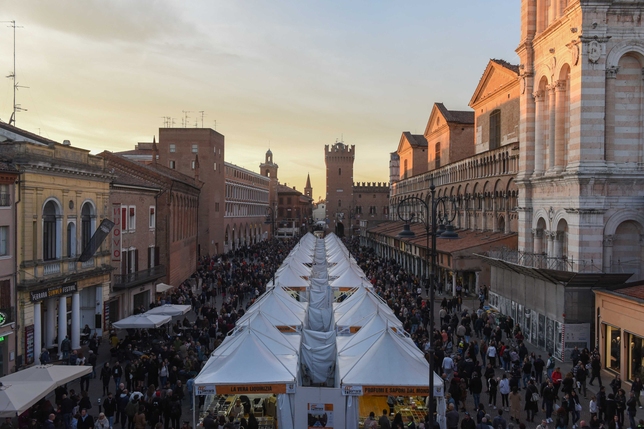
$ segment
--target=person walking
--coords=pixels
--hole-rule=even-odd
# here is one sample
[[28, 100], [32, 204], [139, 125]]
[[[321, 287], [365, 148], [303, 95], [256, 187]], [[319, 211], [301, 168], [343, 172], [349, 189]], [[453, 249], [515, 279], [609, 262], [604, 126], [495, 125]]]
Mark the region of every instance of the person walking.
[[510, 383], [508, 377], [507, 379], [507, 374], [503, 374], [502, 378], [499, 383], [499, 390], [501, 394], [502, 400], [502, 408], [509, 412], [510, 403], [509, 405]]
[[526, 390], [525, 397], [525, 404], [524, 409], [527, 414], [527, 422], [534, 422], [534, 418], [538, 410], [538, 404], [540, 399], [537, 387], [535, 385], [534, 380], [530, 379], [528, 383]]
[[626, 403], [627, 412], [629, 420], [630, 428], [632, 429], [636, 429], [637, 427], [635, 420], [636, 415], [637, 411], [637, 399], [633, 390], [631, 390], [629, 394], [629, 398]]
[[513, 420], [518, 424], [520, 420], [521, 408], [521, 395], [516, 387], [509, 395], [510, 405], [510, 410], [511, 420]]

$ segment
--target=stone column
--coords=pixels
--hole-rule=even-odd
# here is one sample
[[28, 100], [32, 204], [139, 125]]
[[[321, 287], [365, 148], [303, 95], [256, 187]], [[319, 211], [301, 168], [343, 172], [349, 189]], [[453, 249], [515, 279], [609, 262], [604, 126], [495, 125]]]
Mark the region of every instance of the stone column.
[[452, 271], [452, 296], [456, 296], [457, 292], [456, 289], [456, 281], [457, 273], [454, 271]]
[[615, 137], [615, 106], [616, 102], [615, 97], [615, 89], [617, 68], [611, 68], [606, 71], [605, 108], [605, 128], [604, 149], [603, 147], [605, 161], [614, 162]]
[[34, 314], [34, 358], [36, 363], [40, 363], [39, 359], [40, 357], [42, 345], [42, 333], [41, 306], [41, 302], [39, 301], [33, 304]]
[[613, 235], [608, 235], [604, 237], [603, 244], [604, 248], [603, 255], [603, 264], [602, 262], [604, 272], [608, 273], [612, 272], [612, 266], [611, 268], [613, 253]]
[[536, 118], [535, 123], [535, 132], [534, 136], [535, 148], [534, 173], [536, 175], [542, 175], [544, 171], [545, 158], [544, 144], [545, 146], [544, 125], [544, 92], [540, 90], [533, 93], [535, 101]]
[[542, 252], [543, 244], [543, 230], [538, 229], [534, 229], [532, 230], [533, 236], [533, 253], [535, 254], [539, 254]]
[[565, 125], [566, 103], [566, 80], [560, 80], [555, 83], [555, 102], [556, 106], [555, 125], [555, 170], [560, 171], [564, 168], [565, 146]]
[[549, 110], [549, 125], [548, 148], [548, 169], [550, 170], [554, 169], [555, 165], [555, 145], [556, 125], [555, 127], [556, 119], [556, 108], [555, 85], [548, 86], [549, 94], [548, 98]]
[[548, 257], [552, 257], [555, 256], [554, 242], [555, 234], [556, 233], [551, 232], [547, 232], [548, 247], [547, 254]]
[[53, 298], [47, 300], [47, 315], [46, 313], [45, 341], [46, 347], [51, 347], [54, 345], [55, 335], [56, 337], [55, 330], [56, 322], [55, 318], [56, 312], [56, 300]]
[[480, 288], [480, 271], [476, 271], [475, 274], [475, 288], [477, 294]]
[[61, 345], [63, 341], [67, 335], [67, 326], [66, 319], [67, 307], [66, 296], [59, 297], [58, 316], [58, 342], [59, 358], [63, 359], [62, 358], [62, 349]]
[[71, 327], [71, 341], [72, 349], [76, 350], [80, 348], [80, 297], [78, 292], [72, 293], [72, 304]]

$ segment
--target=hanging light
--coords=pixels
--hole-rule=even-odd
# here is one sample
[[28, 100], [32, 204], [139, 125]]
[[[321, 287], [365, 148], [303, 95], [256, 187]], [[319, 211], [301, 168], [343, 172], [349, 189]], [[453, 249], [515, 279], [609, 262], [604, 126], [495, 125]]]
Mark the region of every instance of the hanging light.
[[415, 237], [415, 233], [410, 229], [410, 225], [408, 223], [404, 224], [403, 229], [397, 236], [397, 238], [404, 239], [410, 239]]

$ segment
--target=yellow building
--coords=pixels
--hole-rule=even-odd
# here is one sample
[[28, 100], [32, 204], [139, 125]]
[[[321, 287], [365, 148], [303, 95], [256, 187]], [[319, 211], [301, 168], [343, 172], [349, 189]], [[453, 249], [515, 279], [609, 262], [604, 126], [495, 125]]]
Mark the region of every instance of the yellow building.
[[57, 349], [61, 355], [61, 343], [69, 336], [71, 349], [80, 348], [82, 330], [87, 325], [92, 333], [103, 334], [104, 304], [108, 297], [111, 271], [110, 261], [109, 240], [105, 240], [88, 261], [79, 263], [79, 257], [103, 219], [108, 217], [109, 185], [112, 175], [107, 172], [102, 159], [92, 155], [86, 150], [73, 147], [66, 141], [60, 144], [6, 124], [0, 124], [0, 154], [12, 160], [19, 172], [19, 178], [16, 190], [17, 231], [16, 274], [18, 338], [17, 343], [18, 367], [39, 362], [41, 348]]

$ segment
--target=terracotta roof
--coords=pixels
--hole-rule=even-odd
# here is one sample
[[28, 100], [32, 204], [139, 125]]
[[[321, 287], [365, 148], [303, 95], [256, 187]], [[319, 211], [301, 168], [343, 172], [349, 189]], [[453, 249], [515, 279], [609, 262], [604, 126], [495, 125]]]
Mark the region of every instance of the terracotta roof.
[[[456, 231], [459, 237], [458, 239], [437, 239], [437, 250], [441, 253], [452, 253], [483, 246], [490, 246], [499, 241], [514, 237], [517, 238], [516, 234], [507, 234], [499, 232], [483, 231], [485, 232], [460, 229]], [[404, 222], [400, 221], [388, 221], [380, 224], [368, 230], [374, 232], [390, 237], [396, 237], [403, 228]], [[425, 228], [421, 223], [415, 222], [410, 225], [411, 230], [417, 236], [409, 241], [420, 247], [425, 247], [426, 239]]]
[[299, 191], [297, 191], [297, 190], [282, 184], [278, 184], [278, 187], [277, 192], [280, 193], [289, 193], [294, 194], [301, 195], [303, 194]]
[[634, 286], [613, 290], [614, 293], [637, 299], [644, 300], [644, 285], [637, 285], [639, 286]]
[[425, 147], [427, 147], [428, 144], [426, 139], [424, 135], [411, 134], [410, 132], [403, 132], [403, 134], [412, 146]]
[[519, 66], [517, 65], [511, 64], [508, 62], [504, 60], [500, 59], [492, 59], [490, 60], [514, 72], [518, 75], [519, 73]]
[[473, 111], [451, 111], [446, 108], [443, 103], [435, 103], [436, 106], [441, 112], [447, 122], [459, 123], [466, 124], [474, 124], [474, 119], [475, 119]]
[[160, 190], [159, 186], [153, 182], [141, 177], [131, 174], [124, 169], [119, 169], [115, 179], [114, 179], [113, 183], [117, 185], [125, 185], [145, 187], [158, 189]]

